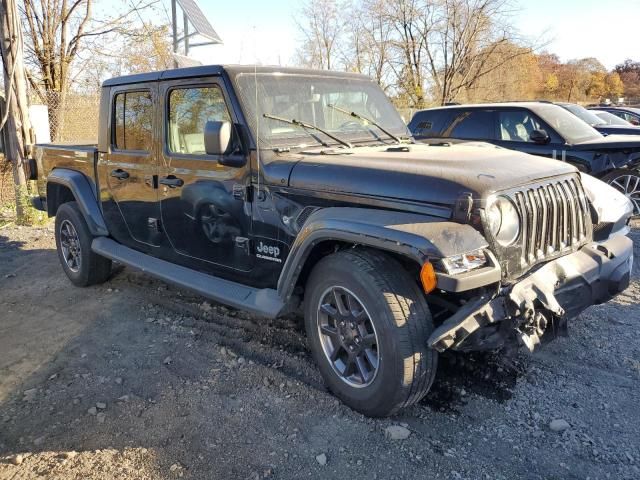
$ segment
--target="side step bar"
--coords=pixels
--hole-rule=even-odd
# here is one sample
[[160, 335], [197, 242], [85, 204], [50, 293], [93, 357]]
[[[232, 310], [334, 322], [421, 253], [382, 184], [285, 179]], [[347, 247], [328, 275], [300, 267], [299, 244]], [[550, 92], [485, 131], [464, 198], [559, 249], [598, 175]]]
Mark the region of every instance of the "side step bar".
[[92, 250], [98, 254], [139, 270], [152, 276], [175, 285], [192, 291], [217, 302], [262, 316], [273, 318], [277, 317], [284, 307], [283, 302], [275, 289], [257, 289], [209, 275], [150, 256], [122, 245], [106, 237], [96, 237], [92, 243]]

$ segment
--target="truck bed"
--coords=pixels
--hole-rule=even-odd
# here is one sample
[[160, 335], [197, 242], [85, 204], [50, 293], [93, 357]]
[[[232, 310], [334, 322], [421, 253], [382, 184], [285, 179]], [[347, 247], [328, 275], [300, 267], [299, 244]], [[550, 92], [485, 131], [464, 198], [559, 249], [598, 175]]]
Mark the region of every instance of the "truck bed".
[[69, 168], [81, 172], [91, 179], [94, 178], [95, 171], [94, 167], [97, 156], [97, 144], [85, 143], [87, 144], [54, 144], [36, 144], [34, 152], [34, 158], [36, 159], [38, 172], [38, 188], [40, 195], [44, 197], [46, 194], [46, 179], [54, 168]]

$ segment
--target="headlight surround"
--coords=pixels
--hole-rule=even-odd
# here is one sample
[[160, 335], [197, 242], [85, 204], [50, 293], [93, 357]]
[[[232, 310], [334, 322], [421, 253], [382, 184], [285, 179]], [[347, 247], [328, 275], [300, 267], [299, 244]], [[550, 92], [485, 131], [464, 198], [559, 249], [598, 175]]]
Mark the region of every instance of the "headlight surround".
[[487, 264], [487, 259], [483, 249], [479, 249], [468, 253], [450, 256], [442, 259], [441, 261], [444, 268], [448, 274], [453, 275], [464, 273], [484, 266]]
[[514, 203], [508, 198], [504, 196], [496, 196], [488, 205], [486, 209], [486, 219], [490, 232], [496, 240], [501, 246], [506, 247], [514, 243], [517, 239], [520, 232], [520, 216]]

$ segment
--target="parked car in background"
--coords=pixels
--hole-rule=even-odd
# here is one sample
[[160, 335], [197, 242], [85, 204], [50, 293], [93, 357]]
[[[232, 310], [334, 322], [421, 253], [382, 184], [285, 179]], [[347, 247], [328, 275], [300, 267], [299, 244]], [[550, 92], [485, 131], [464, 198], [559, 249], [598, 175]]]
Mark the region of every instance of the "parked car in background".
[[636, 107], [626, 107], [604, 106], [598, 106], [596, 107], [591, 107], [590, 110], [599, 111], [605, 111], [617, 116], [627, 121], [633, 125], [640, 126], [640, 108]]
[[634, 125], [624, 119], [609, 112], [602, 110], [589, 110], [593, 113], [598, 116], [601, 120], [609, 125], [628, 126], [640, 128], [640, 126]]
[[[591, 111], [582, 106], [573, 103], [553, 102], [572, 113], [582, 120], [587, 123], [603, 135], [619, 134], [626, 135], [640, 135], [640, 126], [633, 125], [628, 122], [624, 122], [627, 124], [618, 125], [614, 125], [607, 122], [602, 119], [593, 111]], [[612, 115], [622, 121], [625, 121], [620, 118]]]
[[408, 125], [415, 139], [430, 143], [439, 143], [451, 141], [485, 141], [504, 147], [540, 156], [553, 158], [573, 164], [580, 170], [597, 177], [610, 184], [623, 193], [634, 203], [635, 215], [640, 214], [640, 137], [624, 135], [603, 135], [562, 107], [548, 102], [512, 102], [504, 103], [448, 106], [418, 111]]

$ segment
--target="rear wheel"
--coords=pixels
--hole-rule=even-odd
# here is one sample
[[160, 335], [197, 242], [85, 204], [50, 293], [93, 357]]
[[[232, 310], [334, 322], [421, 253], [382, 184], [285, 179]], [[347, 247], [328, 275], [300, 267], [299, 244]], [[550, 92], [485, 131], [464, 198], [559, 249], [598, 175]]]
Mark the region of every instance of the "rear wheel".
[[618, 190], [626, 196], [634, 205], [634, 215], [636, 216], [640, 215], [640, 171], [636, 170], [622, 169], [616, 169], [604, 176], [602, 180]]
[[63, 269], [70, 280], [77, 286], [88, 286], [106, 281], [110, 275], [112, 261], [96, 254], [90, 249], [93, 238], [83, 216], [75, 202], [69, 202], [61, 205], [56, 213], [55, 226], [55, 236], [58, 255]]
[[398, 262], [381, 252], [351, 250], [336, 253], [320, 261], [309, 276], [305, 296], [305, 325], [311, 350], [329, 389], [345, 403], [361, 413], [371, 416], [387, 416], [406, 406], [416, 403], [427, 393], [434, 379], [437, 363], [437, 353], [427, 347], [426, 341], [433, 328], [431, 316], [423, 295], [416, 283]]

